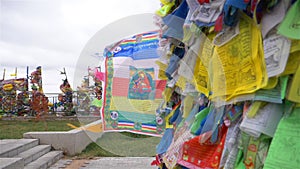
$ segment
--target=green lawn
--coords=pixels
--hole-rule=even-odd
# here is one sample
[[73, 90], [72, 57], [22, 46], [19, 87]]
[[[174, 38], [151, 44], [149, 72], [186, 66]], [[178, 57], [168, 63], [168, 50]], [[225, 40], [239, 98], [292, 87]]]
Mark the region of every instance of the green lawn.
[[84, 158], [88, 158], [97, 156], [108, 157], [120, 156], [123, 157], [148, 157], [155, 156], [156, 152], [156, 145], [160, 143], [161, 138], [141, 135], [137, 134], [122, 132], [124, 133], [113, 132], [109, 132], [111, 133], [104, 133], [101, 138], [99, 138], [96, 142], [91, 144], [80, 154], [77, 156]]
[[[155, 147], [159, 142], [161, 138], [147, 136], [125, 132], [121, 133], [111, 132], [113, 133], [104, 133], [100, 139], [98, 139], [96, 143], [92, 143], [86, 147], [86, 149], [81, 153], [76, 155], [77, 157], [82, 158], [105, 157], [128, 156], [155, 156]], [[15, 120], [8, 121], [0, 120], [0, 139], [17, 139], [23, 137], [23, 133], [31, 131], [68, 131], [73, 129], [66, 124], [69, 123], [76, 126], [80, 126], [79, 122], [74, 120], [44, 121], [13, 121]]]
[[79, 121], [72, 120], [68, 121], [66, 120], [52, 121], [54, 120], [48, 121], [41, 121], [43, 120], [36, 121], [32, 120], [28, 121], [17, 121], [13, 120], [9, 121], [0, 120], [0, 139], [16, 139], [23, 138], [23, 133], [29, 132], [32, 131], [68, 131], [72, 129], [72, 128], [67, 125], [67, 123], [70, 123], [76, 126], [80, 126], [80, 125]]

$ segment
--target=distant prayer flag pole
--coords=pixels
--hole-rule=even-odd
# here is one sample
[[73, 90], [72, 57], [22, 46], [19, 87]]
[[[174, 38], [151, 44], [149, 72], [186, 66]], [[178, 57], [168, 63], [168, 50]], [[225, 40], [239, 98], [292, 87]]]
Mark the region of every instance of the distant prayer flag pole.
[[65, 75], [66, 80], [67, 78], [67, 76], [65, 68], [63, 68], [63, 71], [57, 70], [59, 71], [61, 75]]
[[43, 93], [42, 80], [42, 70], [41, 66], [39, 66], [40, 68], [40, 80], [38, 84], [39, 84], [39, 90], [42, 94]]
[[15, 69], [15, 80], [17, 77], [17, 66]]
[[90, 85], [90, 75], [89, 71], [91, 70], [90, 66], [88, 66], [87, 77], [88, 79], [88, 83], [87, 81], [88, 84], [88, 88]]
[[26, 79], [27, 91], [29, 91], [29, 66], [27, 66], [26, 75]]
[[2, 81], [3, 80], [5, 79], [5, 75], [6, 69], [4, 68]]
[[27, 66], [26, 74], [28, 74], [26, 76], [28, 81], [29, 77], [29, 66]]
[[66, 71], [64, 66], [63, 70], [64, 68], [64, 73], [67, 80], [67, 76]]
[[13, 77], [17, 78], [17, 66], [15, 69], [15, 73], [14, 74], [10, 74], [10, 76], [15, 76]]

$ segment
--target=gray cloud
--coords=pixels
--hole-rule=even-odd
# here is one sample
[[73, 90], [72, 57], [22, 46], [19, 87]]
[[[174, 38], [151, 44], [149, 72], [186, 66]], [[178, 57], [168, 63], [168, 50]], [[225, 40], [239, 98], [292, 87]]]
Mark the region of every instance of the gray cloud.
[[25, 76], [26, 72], [26, 66], [30, 66], [30, 71], [34, 71], [35, 67], [41, 65], [43, 68], [43, 77], [45, 92], [59, 92], [59, 87], [62, 77], [57, 70], [66, 67], [70, 81], [72, 84], [76, 63], [85, 45], [94, 34], [106, 25], [126, 16], [143, 13], [152, 13], [159, 8], [159, 0], [112, 0], [108, 1], [92, 0], [0, 0], [0, 75], [2, 78], [2, 69], [7, 68], [7, 74], [6, 78], [9, 78], [9, 73], [13, 73], [15, 67], [18, 67], [19, 76]]

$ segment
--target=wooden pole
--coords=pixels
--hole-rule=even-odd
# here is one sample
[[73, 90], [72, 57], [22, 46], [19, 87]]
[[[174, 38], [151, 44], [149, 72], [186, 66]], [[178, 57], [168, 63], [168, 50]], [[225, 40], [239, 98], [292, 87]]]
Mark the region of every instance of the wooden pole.
[[15, 69], [15, 79], [17, 79], [17, 66]]
[[3, 78], [2, 80], [6, 79], [5, 78], [6, 69], [4, 67]]

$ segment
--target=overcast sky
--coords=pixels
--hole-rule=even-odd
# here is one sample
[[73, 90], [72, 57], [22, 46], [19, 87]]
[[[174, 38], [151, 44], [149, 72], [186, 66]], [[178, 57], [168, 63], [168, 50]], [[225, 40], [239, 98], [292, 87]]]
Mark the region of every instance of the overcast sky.
[[[76, 63], [82, 51], [91, 38], [98, 32], [106, 26], [123, 18], [138, 14], [149, 13], [154, 13], [159, 7], [159, 0], [0, 0], [0, 79], [2, 79], [3, 69], [6, 68], [6, 75], [5, 79], [11, 78], [9, 74], [13, 74], [16, 66], [18, 69], [18, 77], [25, 77], [26, 73], [26, 66], [29, 66], [30, 72], [34, 71], [37, 66], [42, 66], [44, 93], [60, 92], [59, 87], [64, 76], [60, 75], [58, 70], [62, 70], [65, 66], [68, 77], [72, 84]], [[103, 51], [94, 51], [98, 53]]]

